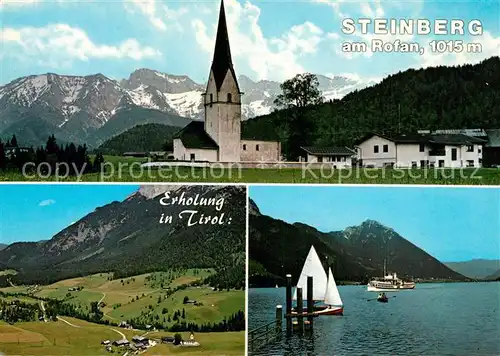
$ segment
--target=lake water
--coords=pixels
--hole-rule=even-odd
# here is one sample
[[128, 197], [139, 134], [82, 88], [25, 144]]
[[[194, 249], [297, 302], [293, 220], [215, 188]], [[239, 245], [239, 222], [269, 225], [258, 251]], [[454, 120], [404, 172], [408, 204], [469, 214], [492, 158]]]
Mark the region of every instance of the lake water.
[[[500, 355], [500, 283], [469, 283], [417, 284], [416, 290], [387, 293], [390, 298], [388, 303], [367, 300], [378, 295], [366, 291], [366, 286], [339, 286], [339, 291], [344, 303], [344, 316], [323, 316], [314, 319], [314, 327], [311, 336], [284, 336], [279, 340], [255, 351], [250, 355], [316, 355], [320, 356], [345, 355]], [[281, 304], [285, 313], [285, 288], [259, 289], [249, 289], [248, 301], [249, 331], [275, 319], [275, 306]]]

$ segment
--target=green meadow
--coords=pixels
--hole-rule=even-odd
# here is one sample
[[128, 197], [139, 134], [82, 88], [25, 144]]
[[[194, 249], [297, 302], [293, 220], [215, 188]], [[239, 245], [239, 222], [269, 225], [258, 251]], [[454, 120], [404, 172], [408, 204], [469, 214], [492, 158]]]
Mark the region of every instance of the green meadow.
[[[208, 286], [200, 285], [200, 281], [214, 273], [213, 269], [190, 269], [181, 271], [156, 272], [119, 279], [112, 279], [112, 274], [104, 273], [64, 280], [45, 286], [13, 286], [0, 289], [4, 293], [22, 293], [20, 296], [7, 295], [0, 297], [1, 300], [10, 301], [18, 300], [30, 304], [43, 303], [35, 297], [56, 299], [73, 304], [84, 310], [90, 311], [90, 302], [100, 301], [103, 318], [116, 324], [121, 321], [144, 317], [165, 321], [165, 325], [170, 326], [175, 323], [173, 316], [174, 312], [182, 313], [178, 321], [200, 324], [211, 322], [219, 322], [240, 310], [245, 310], [245, 292], [241, 290], [217, 291]], [[58, 316], [58, 321], [48, 321], [18, 322], [11, 325], [0, 321], [0, 351], [10, 355], [104, 355], [109, 354], [101, 344], [102, 340], [119, 340], [124, 336], [130, 340], [133, 336], [144, 335], [159, 340], [163, 336], [174, 336], [174, 332], [130, 330], [111, 325], [97, 324], [65, 316]], [[245, 347], [245, 332], [211, 332], [209, 333], [197, 333], [196, 339], [201, 345], [195, 348], [175, 346], [171, 344], [159, 344], [146, 350], [145, 354], [228, 355], [243, 355]], [[183, 303], [186, 296], [191, 301], [196, 301], [196, 305]], [[168, 291], [179, 286], [183, 288], [167, 295]], [[189, 333], [181, 332], [183, 339], [189, 339]], [[125, 352], [113, 346], [113, 352]], [[194, 286], [188, 285], [195, 282]]]
[[86, 174], [79, 177], [56, 177], [24, 176], [19, 172], [9, 171], [0, 173], [0, 181], [54, 181], [73, 182], [77, 181], [90, 182], [203, 182], [226, 183], [287, 183], [310, 184], [413, 184], [436, 185], [500, 185], [500, 169], [492, 168], [484, 168], [446, 169], [442, 168], [416, 169], [378, 169], [366, 168], [344, 169], [326, 169], [270, 168], [248, 168], [236, 169], [175, 167], [165, 168], [141, 168], [141, 164], [148, 160], [143, 158], [112, 156], [105, 156], [105, 171], [101, 173]]
[[[147, 333], [96, 324], [68, 317], [63, 317], [55, 322], [23, 322], [10, 325], [0, 321], [0, 351], [9, 355], [110, 355], [101, 344], [101, 340], [118, 340], [122, 338], [122, 333], [128, 340], [137, 335], [144, 335], [151, 338], [160, 338], [164, 336], [172, 336], [172, 333], [164, 332]], [[225, 332], [223, 333], [197, 333], [194, 338], [200, 343], [200, 347], [192, 348], [185, 348], [168, 344], [159, 344], [147, 350], [144, 354], [149, 355], [181, 354], [188, 355], [245, 355], [245, 332]], [[123, 354], [123, 350], [113, 347], [114, 353]], [[181, 333], [183, 339], [189, 339], [189, 333]]]
[[[116, 322], [124, 321], [143, 316], [155, 320], [159, 320], [170, 326], [174, 324], [173, 313], [177, 311], [185, 316], [178, 320], [200, 324], [211, 322], [218, 322], [240, 310], [244, 310], [245, 304], [245, 294], [243, 290], [215, 291], [209, 286], [189, 286], [168, 296], [168, 290], [204, 279], [214, 272], [210, 269], [190, 269], [182, 272], [156, 272], [119, 279], [111, 279], [111, 274], [104, 273], [64, 280], [45, 286], [20, 286], [1, 288], [0, 292], [9, 293], [21, 293], [37, 297], [55, 299], [76, 305], [83, 310], [90, 311], [90, 302], [101, 302], [101, 310], [104, 314], [104, 318]], [[198, 303], [196, 304], [184, 304], [185, 297]], [[23, 299], [29, 303], [29, 297], [7, 297], [14, 299]], [[36, 303], [36, 298], [31, 300]]]

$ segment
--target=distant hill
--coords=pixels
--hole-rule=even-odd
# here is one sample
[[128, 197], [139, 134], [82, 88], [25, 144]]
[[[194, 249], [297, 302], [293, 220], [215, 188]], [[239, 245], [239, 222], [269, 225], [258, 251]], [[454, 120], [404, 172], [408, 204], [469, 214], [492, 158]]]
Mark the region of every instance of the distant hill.
[[0, 251], [4, 249], [4, 248], [8, 246], [8, 245], [1, 243], [0, 244]]
[[96, 131], [91, 134], [87, 140], [88, 144], [94, 147], [98, 147], [102, 144], [109, 138], [122, 133], [134, 127], [139, 123], [144, 124], [154, 123], [178, 127], [178, 130], [188, 124], [191, 120], [180, 117], [174, 114], [162, 112], [157, 110], [144, 108], [136, 106], [131, 106], [131, 107], [118, 111], [112, 118], [103, 125]]
[[250, 204], [249, 233], [250, 284], [256, 286], [274, 286], [275, 282], [281, 283], [286, 273], [291, 273], [294, 279], [299, 277], [306, 255], [313, 244], [326, 267], [331, 266], [337, 280], [367, 281], [371, 277], [383, 275], [384, 258], [386, 259], [388, 271], [395, 271], [400, 277], [411, 278], [465, 280], [464, 276], [450, 269], [436, 259], [401, 236], [393, 230], [375, 221], [368, 220], [357, 226], [350, 227], [342, 231], [325, 233], [305, 224], [299, 223], [290, 224], [261, 214], [253, 200]]
[[494, 273], [486, 277], [485, 276], [485, 280], [499, 280], [500, 282], [500, 269], [498, 270]]
[[500, 260], [475, 259], [470, 261], [458, 262], [446, 262], [445, 265], [457, 272], [471, 278], [481, 279], [486, 278], [492, 275], [497, 271], [500, 270]]
[[159, 124], [147, 124], [136, 126], [104, 142], [97, 150], [105, 154], [121, 155], [125, 152], [138, 152], [161, 151], [165, 150], [165, 145], [167, 142], [171, 142], [172, 137], [180, 128], [176, 127]]
[[[323, 104], [309, 108], [306, 116], [311, 118], [314, 127], [309, 134], [309, 141], [303, 145], [342, 146], [351, 146], [359, 139], [372, 131], [391, 135], [400, 132], [415, 132], [420, 129], [481, 128], [500, 128], [500, 76], [496, 75], [500, 70], [500, 57], [496, 56], [475, 65], [466, 65], [455, 67], [442, 66], [423, 69], [411, 69], [388, 76], [380, 83], [364, 89], [351, 92], [339, 100], [328, 101]], [[281, 115], [287, 115], [282, 111], [276, 111], [267, 115], [248, 120], [243, 123], [242, 131], [245, 136], [271, 137], [278, 136], [283, 142], [283, 153], [287, 153], [286, 141], [289, 135], [284, 128], [276, 124], [276, 120]]]
[[[19, 272], [13, 279], [15, 284], [45, 284], [64, 279], [98, 273], [111, 271], [123, 276], [140, 274], [158, 270], [173, 268], [215, 268], [218, 274], [234, 280], [239, 278], [244, 285], [246, 255], [245, 251], [246, 199], [244, 188], [231, 186], [144, 186], [122, 202], [112, 202], [99, 208], [58, 233], [48, 241], [34, 242], [20, 242], [12, 244], [0, 251], [0, 263]], [[173, 197], [185, 193], [185, 197], [194, 197], [197, 193], [206, 198], [224, 198], [225, 215], [232, 217], [231, 224], [219, 225], [206, 224], [187, 227], [186, 220], [174, 219], [173, 224], [159, 224], [160, 215], [177, 217], [180, 212], [189, 209], [197, 210], [207, 216], [213, 216], [216, 209], [212, 206], [187, 206], [178, 205], [162, 206], [159, 201], [165, 191], [170, 191]]]

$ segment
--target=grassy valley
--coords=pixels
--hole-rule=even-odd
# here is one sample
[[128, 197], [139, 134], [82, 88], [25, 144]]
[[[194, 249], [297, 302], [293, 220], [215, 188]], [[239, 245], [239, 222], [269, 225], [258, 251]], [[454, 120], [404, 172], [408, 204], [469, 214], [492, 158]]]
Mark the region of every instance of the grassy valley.
[[[103, 273], [64, 280], [48, 285], [13, 286], [0, 289], [1, 320], [16, 303], [27, 303], [36, 311], [30, 318], [34, 320], [0, 321], [0, 329], [8, 336], [0, 341], [0, 351], [17, 354], [64, 354], [87, 355], [106, 354], [105, 349], [100, 342], [104, 340], [120, 340], [123, 333], [128, 340], [134, 336], [147, 334], [150, 339], [156, 339], [160, 342], [161, 336], [172, 336], [176, 333], [184, 333], [184, 339], [188, 339], [190, 331], [205, 331], [195, 338], [200, 344], [194, 354], [216, 351], [225, 354], [241, 354], [244, 347], [244, 332], [238, 332], [244, 329], [244, 319], [231, 323], [236, 314], [243, 311], [245, 303], [245, 290], [228, 289], [218, 290], [205, 284], [205, 280], [215, 273], [213, 269], [188, 269], [144, 274], [126, 278], [114, 279], [112, 273]], [[98, 309], [102, 314], [99, 320], [90, 321], [75, 317], [67, 310], [72, 310], [78, 313], [93, 314], [92, 303], [97, 303]], [[183, 353], [188, 350], [176, 346], [158, 344], [158, 348], [152, 346], [150, 354], [167, 353]], [[59, 311], [56, 318], [48, 317], [55, 302]], [[226, 324], [226, 329], [218, 328], [216, 332], [208, 329], [220, 323]], [[130, 329], [118, 326], [123, 322], [130, 325]]]

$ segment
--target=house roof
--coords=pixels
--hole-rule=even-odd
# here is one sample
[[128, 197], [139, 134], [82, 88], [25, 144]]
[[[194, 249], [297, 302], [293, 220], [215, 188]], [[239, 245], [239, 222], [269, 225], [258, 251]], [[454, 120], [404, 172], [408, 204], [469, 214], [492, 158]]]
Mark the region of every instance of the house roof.
[[398, 144], [431, 144], [454, 145], [469, 145], [486, 143], [486, 140], [462, 134], [427, 134], [423, 133], [411, 134], [403, 134], [394, 136], [390, 136], [374, 133], [372, 133], [367, 135], [357, 142], [358, 145], [363, 142], [374, 136], [380, 137]]
[[485, 145], [488, 147], [500, 147], [500, 129], [487, 129], [486, 131], [488, 138], [488, 143]]
[[446, 134], [461, 134], [474, 137], [483, 137], [487, 136], [485, 130], [481, 129], [442, 129], [440, 130], [419, 130], [418, 133], [427, 134], [435, 134], [439, 135]]
[[430, 143], [442, 144], [455, 145], [466, 145], [479, 144], [486, 143], [486, 140], [481, 139], [477, 137], [474, 137], [463, 134], [439, 134], [435, 135], [431, 135], [430, 139]]
[[340, 156], [350, 156], [355, 154], [356, 153], [352, 150], [346, 147], [301, 147], [303, 150], [312, 155], [319, 156], [333, 156], [331, 155]]
[[224, 1], [222, 0], [221, 2], [217, 32], [213, 60], [211, 69], [213, 72], [217, 90], [219, 91], [223, 83], [225, 77], [228, 71], [232, 73], [238, 87], [237, 78], [233, 66], [230, 48], [229, 37], [227, 27], [224, 5]]
[[173, 136], [173, 139], [180, 139], [186, 148], [205, 149], [218, 149], [218, 145], [208, 134], [205, 130], [203, 121], [192, 121]]

